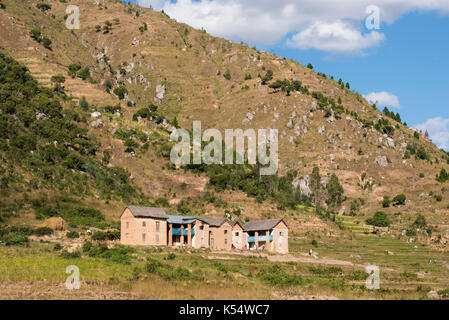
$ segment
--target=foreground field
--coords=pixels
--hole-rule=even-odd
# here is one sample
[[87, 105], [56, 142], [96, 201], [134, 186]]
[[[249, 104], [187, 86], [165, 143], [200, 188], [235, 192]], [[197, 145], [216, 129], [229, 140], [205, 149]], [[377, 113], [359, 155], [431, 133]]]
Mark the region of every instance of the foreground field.
[[[213, 252], [202, 250], [159, 248], [131, 248], [109, 243], [109, 249], [104, 245], [94, 243], [90, 249], [85, 246], [74, 253], [55, 250], [55, 244], [44, 239], [32, 241], [28, 247], [0, 247], [0, 280], [2, 284], [0, 299], [425, 299], [446, 298], [449, 285], [449, 272], [446, 261], [448, 254], [432, 250], [420, 244], [406, 242], [395, 239], [370, 235], [345, 234], [337, 238], [326, 238], [321, 236], [311, 245], [310, 238], [297, 235], [290, 244], [291, 254], [282, 256], [251, 252], [233, 253]], [[68, 265], [77, 265], [80, 271], [81, 288], [77, 290], [66, 290], [65, 281], [68, 276], [65, 272]], [[365, 265], [377, 265], [380, 269], [380, 290], [367, 290], [365, 283], [368, 275], [365, 271]], [[310, 257], [305, 253], [311, 246], [318, 257]]]

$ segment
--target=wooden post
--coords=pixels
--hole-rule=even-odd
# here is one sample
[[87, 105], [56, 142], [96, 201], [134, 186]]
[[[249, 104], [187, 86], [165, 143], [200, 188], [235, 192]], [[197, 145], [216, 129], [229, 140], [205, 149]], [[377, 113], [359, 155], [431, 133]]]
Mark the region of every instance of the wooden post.
[[188, 242], [188, 246], [191, 246], [191, 224], [188, 224], [188, 233], [187, 238]]
[[257, 250], [259, 246], [258, 241], [258, 232], [255, 232], [255, 246], [256, 250]]
[[171, 222], [169, 225], [168, 243], [169, 244], [167, 245], [172, 246], [173, 242], [173, 228]]
[[181, 238], [180, 236], [181, 240], [181, 246], [185, 245], [184, 244], [184, 234], [183, 236], [184, 227], [182, 224], [180, 229], [181, 231]]
[[269, 239], [270, 232], [268, 231], [266, 231], [266, 242], [265, 247], [266, 245], [266, 250], [270, 250], [271, 249], [270, 242], [270, 237]]

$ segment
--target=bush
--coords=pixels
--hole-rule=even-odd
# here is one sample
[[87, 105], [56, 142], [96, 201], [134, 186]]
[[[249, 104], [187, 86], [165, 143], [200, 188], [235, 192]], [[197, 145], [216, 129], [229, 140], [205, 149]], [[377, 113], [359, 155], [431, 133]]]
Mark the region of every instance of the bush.
[[88, 253], [91, 249], [93, 246], [91, 242], [85, 242], [83, 245], [82, 250], [83, 252]]
[[46, 3], [39, 3], [35, 6], [39, 9], [44, 12], [45, 12], [51, 9], [51, 5], [50, 5]]
[[54, 251], [58, 251], [62, 250], [63, 247], [62, 246], [60, 243], [56, 243], [53, 248]]
[[416, 228], [423, 229], [427, 226], [427, 223], [425, 218], [422, 214], [418, 214], [418, 215], [412, 226]]
[[34, 230], [34, 234], [38, 236], [50, 235], [54, 233], [53, 229], [52, 229], [48, 227], [40, 227]]
[[389, 226], [391, 222], [389, 220], [386, 213], [384, 212], [376, 212], [372, 218], [368, 218], [366, 221], [367, 224], [374, 226], [381, 227], [385, 227]]
[[104, 232], [100, 231], [96, 231], [92, 236], [92, 240], [97, 241], [113, 240], [120, 239], [120, 231], [108, 231]]
[[389, 197], [388, 196], [384, 196], [384, 198], [382, 202], [382, 207], [385, 208], [389, 207], [391, 203], [391, 201]]
[[[128, 254], [133, 251], [130, 247], [120, 246], [113, 248], [109, 249], [106, 244], [103, 243], [96, 246], [93, 246], [89, 249], [88, 254], [91, 257], [95, 257], [107, 259], [117, 263], [126, 264], [131, 264], [131, 258]], [[83, 249], [84, 251], [84, 246]]]
[[302, 278], [298, 275], [291, 275], [282, 270], [278, 265], [274, 265], [274, 266], [264, 271], [260, 271], [257, 275], [257, 277], [267, 284], [274, 287], [287, 287], [298, 286], [303, 284]]
[[406, 200], [406, 196], [404, 194], [400, 194], [396, 196], [393, 199], [393, 206], [404, 205], [405, 205]]
[[231, 80], [231, 74], [229, 70], [227, 70], [223, 75], [223, 77], [227, 80]]
[[447, 181], [448, 179], [449, 181], [449, 175], [445, 169], [443, 167], [440, 171], [439, 175], [436, 176], [436, 181], [441, 182], [439, 183], [443, 183]]
[[122, 85], [114, 89], [113, 92], [116, 96], [117, 95], [120, 100], [124, 99], [126, 94], [128, 94], [128, 91], [125, 86]]
[[4, 236], [0, 236], [0, 240], [5, 243], [9, 243], [11, 245], [24, 246], [29, 244], [29, 240], [27, 236], [19, 232], [9, 232], [8, 234]]
[[45, 37], [42, 38], [42, 43], [44, 46], [46, 48], [50, 50], [51, 50], [51, 46], [52, 42], [49, 38]]
[[67, 238], [72, 239], [79, 238], [79, 233], [75, 231], [69, 231], [71, 232], [67, 232], [66, 235]]
[[72, 259], [81, 258], [81, 253], [80, 251], [68, 252], [66, 249], [61, 252], [60, 257], [66, 259]]

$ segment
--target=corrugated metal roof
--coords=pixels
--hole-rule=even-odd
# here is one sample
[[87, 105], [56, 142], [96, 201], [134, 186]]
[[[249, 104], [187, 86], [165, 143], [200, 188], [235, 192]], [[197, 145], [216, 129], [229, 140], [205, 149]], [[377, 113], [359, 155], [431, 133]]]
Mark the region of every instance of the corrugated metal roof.
[[263, 231], [270, 230], [272, 229], [282, 221], [284, 221], [281, 219], [270, 219], [266, 220], [254, 221], [246, 223], [243, 227], [244, 231]]
[[160, 208], [141, 207], [137, 206], [128, 206], [127, 208], [130, 210], [134, 217], [151, 218], [168, 219], [168, 215], [166, 214], [164, 209]]
[[186, 216], [168, 215], [168, 218], [167, 223], [174, 224], [190, 224], [194, 222], [196, 218], [192, 217]]

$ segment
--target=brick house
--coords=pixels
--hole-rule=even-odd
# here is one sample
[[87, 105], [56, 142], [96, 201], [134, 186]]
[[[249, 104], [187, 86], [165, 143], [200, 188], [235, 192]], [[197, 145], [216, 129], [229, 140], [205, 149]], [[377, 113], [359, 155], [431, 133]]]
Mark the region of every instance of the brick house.
[[[195, 234], [199, 236], [197, 241], [196, 238], [193, 246], [196, 248], [202, 248], [206, 247], [215, 250], [231, 250], [232, 246], [232, 227], [231, 223], [227, 219], [221, 218], [196, 217], [195, 230]], [[208, 246], [204, 244], [208, 241]]]
[[150, 208], [144, 207], [130, 206], [125, 209], [121, 215], [121, 244], [130, 245], [162, 246], [167, 246], [167, 224], [168, 216], [162, 208]]
[[244, 232], [246, 236], [246, 242], [247, 240], [246, 248], [252, 250], [264, 250], [281, 253], [288, 253], [288, 227], [282, 219], [269, 219], [267, 220], [254, 221], [246, 223], [243, 227]]
[[246, 238], [242, 225], [237, 221], [231, 221], [230, 223], [232, 226], [232, 249], [242, 250], [246, 248]]
[[128, 245], [159, 246], [190, 246], [194, 248], [208, 248], [214, 250], [222, 250], [226, 251], [247, 249], [254, 250], [266, 250], [281, 253], [288, 253], [288, 227], [282, 219], [273, 219], [248, 222], [243, 226], [238, 222], [220, 218], [167, 215], [164, 209], [133, 206], [128, 206], [121, 215], [121, 244]]

